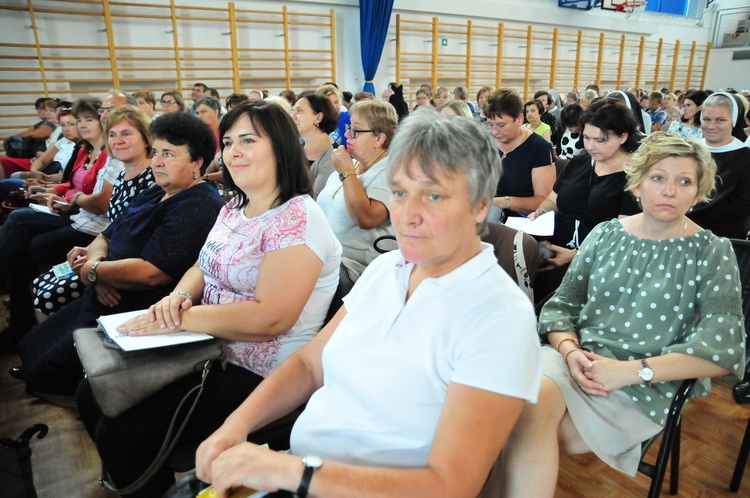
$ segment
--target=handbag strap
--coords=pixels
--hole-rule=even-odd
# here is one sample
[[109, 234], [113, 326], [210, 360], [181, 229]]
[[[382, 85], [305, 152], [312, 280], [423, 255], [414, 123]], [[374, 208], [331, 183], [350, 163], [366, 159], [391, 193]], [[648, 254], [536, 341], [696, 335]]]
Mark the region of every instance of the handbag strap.
[[514, 238], [513, 247], [514, 264], [517, 280], [519, 286], [530, 299], [533, 304], [534, 297], [523, 247], [524, 240], [523, 239], [525, 232], [518, 230]]
[[[135, 492], [142, 488], [158, 471], [172, 452], [187, 425], [204, 389], [204, 384], [213, 360], [209, 360], [204, 363], [201, 382], [186, 393], [178, 405], [172, 418], [163, 442], [159, 451], [153, 461], [143, 474], [131, 484], [122, 488], [118, 488], [109, 481], [106, 469], [102, 462], [102, 475], [100, 479], [100, 485], [109, 491], [119, 494], [130, 494]], [[197, 391], [197, 393], [182, 423], [179, 427], [176, 433], [172, 435], [179, 415], [183, 406], [191, 395]]]

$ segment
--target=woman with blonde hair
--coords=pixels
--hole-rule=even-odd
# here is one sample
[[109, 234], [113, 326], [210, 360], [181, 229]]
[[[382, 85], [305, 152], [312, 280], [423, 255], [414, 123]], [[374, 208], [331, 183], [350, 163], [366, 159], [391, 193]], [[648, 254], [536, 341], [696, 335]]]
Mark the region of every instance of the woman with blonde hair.
[[393, 106], [380, 100], [367, 100], [355, 103], [351, 108], [351, 125], [347, 127], [348, 147], [340, 147], [333, 152], [333, 164], [336, 171], [330, 176], [317, 201], [325, 213], [336, 236], [343, 246], [342, 265], [348, 272], [354, 282], [366, 267], [378, 254], [372, 245], [379, 236], [393, 234], [387, 207], [391, 196], [386, 173], [388, 162], [388, 151], [398, 124], [398, 117]]
[[537, 405], [527, 404], [500, 457], [502, 495], [509, 497], [531, 496], [550, 497], [555, 494], [560, 450], [570, 453], [593, 452], [609, 465], [632, 476], [636, 474], [643, 442], [661, 431], [673, 396], [682, 379], [699, 378], [693, 396], [707, 396], [711, 377], [731, 374], [742, 379], [745, 362], [745, 337], [737, 262], [730, 242], [697, 225], [685, 216], [692, 207], [706, 200], [713, 189], [716, 167], [707, 148], [691, 136], [684, 140], [672, 134], [657, 132], [645, 139], [626, 167], [628, 189], [639, 199], [644, 213], [599, 224], [585, 240], [558, 290], [541, 311], [538, 332], [549, 345], [542, 347], [543, 377]]
[[459, 116], [473, 118], [473, 115], [471, 109], [465, 101], [455, 100], [451, 100], [446, 103], [441, 107], [440, 114], [444, 116], [452, 117]]

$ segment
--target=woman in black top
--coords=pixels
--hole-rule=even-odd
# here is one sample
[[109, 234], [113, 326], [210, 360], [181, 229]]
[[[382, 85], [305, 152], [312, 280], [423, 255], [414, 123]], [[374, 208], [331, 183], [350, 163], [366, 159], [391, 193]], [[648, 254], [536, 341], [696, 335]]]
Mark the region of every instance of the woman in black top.
[[592, 105], [584, 114], [581, 120], [585, 152], [573, 159], [563, 168], [550, 194], [528, 218], [533, 219], [546, 212], [553, 210], [556, 214], [554, 234], [545, 245], [556, 254], [546, 260], [547, 266], [540, 271], [535, 285], [536, 295], [540, 298], [555, 290], [581, 243], [596, 224], [618, 217], [638, 213], [639, 209], [633, 196], [625, 191], [626, 177], [623, 168], [639, 144], [639, 135], [636, 123], [631, 112], [623, 105], [611, 100], [603, 100]]

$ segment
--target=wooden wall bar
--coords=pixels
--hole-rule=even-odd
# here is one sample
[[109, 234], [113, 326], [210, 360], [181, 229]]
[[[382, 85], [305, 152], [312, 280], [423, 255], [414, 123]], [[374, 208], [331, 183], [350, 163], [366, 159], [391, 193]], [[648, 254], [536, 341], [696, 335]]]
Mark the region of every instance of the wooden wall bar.
[[435, 17], [432, 22], [396, 15], [396, 80], [404, 85], [406, 100], [415, 101], [415, 92], [422, 83], [430, 82], [434, 89], [443, 85], [451, 89], [458, 85], [467, 85], [471, 100], [482, 86], [515, 87], [524, 99], [530, 98], [536, 90], [554, 88], [563, 94], [574, 89], [581, 91], [590, 83], [596, 83], [603, 89], [611, 90], [635, 86], [649, 90], [702, 87], [711, 46], [692, 43], [689, 50], [678, 41], [648, 40], [643, 37], [602, 32], [565, 31], [557, 28], [549, 31], [537, 26], [484, 25], [472, 20], [461, 23], [444, 23]]
[[336, 80], [335, 13], [333, 9], [321, 13], [292, 11], [285, 6], [276, 10], [254, 10], [237, 8], [234, 3], [209, 2], [200, 7], [180, 5], [173, 0], [158, 0], [148, 4], [114, 0], [21, 0], [26, 4], [0, 5], [0, 16], [7, 16], [33, 32], [33, 38], [23, 33], [25, 43], [0, 35], [0, 137], [28, 127], [35, 117], [33, 102], [41, 96], [74, 99], [87, 94], [100, 95], [113, 87], [127, 91], [150, 90], [159, 98], [162, 91], [178, 89], [189, 101], [192, 85], [199, 81], [217, 89], [224, 99], [231, 93], [252, 89], [271, 89], [275, 93], [288, 87], [297, 91]]

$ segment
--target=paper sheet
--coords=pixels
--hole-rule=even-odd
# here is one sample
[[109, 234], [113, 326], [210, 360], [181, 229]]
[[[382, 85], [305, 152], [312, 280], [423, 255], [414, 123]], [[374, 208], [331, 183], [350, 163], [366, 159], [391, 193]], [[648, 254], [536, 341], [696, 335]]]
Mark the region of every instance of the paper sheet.
[[98, 322], [109, 339], [116, 343], [119, 347], [125, 351], [129, 351], [163, 347], [181, 344], [196, 342], [213, 339], [215, 337], [203, 333], [183, 332], [169, 333], [156, 335], [131, 337], [117, 333], [116, 327], [134, 317], [147, 313], [148, 310], [140, 310], [104, 316], [99, 316]]
[[29, 207], [38, 212], [40, 212], [48, 214], [55, 216], [59, 216], [59, 214], [55, 213], [52, 212], [46, 205], [42, 205], [33, 203], [29, 203]]
[[508, 217], [505, 223], [506, 226], [517, 230], [521, 230], [531, 235], [544, 236], [550, 236], [554, 234], [555, 220], [555, 211], [550, 211], [538, 217], [533, 221], [525, 217]]

